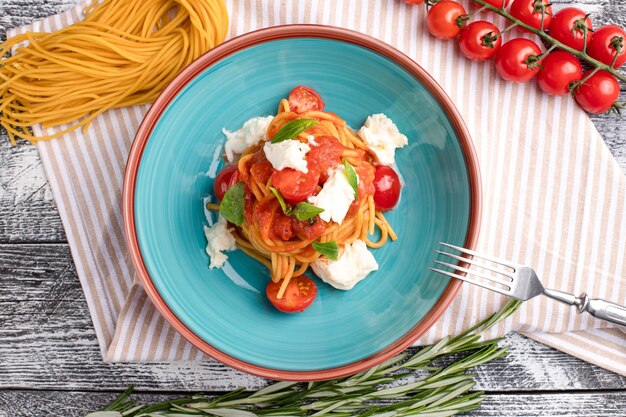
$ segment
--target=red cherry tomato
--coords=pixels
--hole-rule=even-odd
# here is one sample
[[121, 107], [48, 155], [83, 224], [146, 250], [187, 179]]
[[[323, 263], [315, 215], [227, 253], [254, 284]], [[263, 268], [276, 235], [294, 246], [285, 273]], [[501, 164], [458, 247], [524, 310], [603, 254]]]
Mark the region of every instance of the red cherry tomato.
[[538, 56], [542, 53], [539, 46], [530, 40], [523, 38], [515, 38], [503, 44], [495, 59], [495, 65], [497, 73], [504, 79], [508, 81], [519, 82], [526, 82], [533, 78], [537, 73], [540, 68], [541, 61], [536, 62], [535, 65], [529, 64], [529, 57], [534, 56]]
[[545, 92], [551, 95], [561, 96], [567, 94], [571, 83], [581, 80], [582, 76], [582, 67], [577, 58], [568, 52], [562, 51], [555, 51], [546, 56], [542, 61], [541, 66], [542, 66], [537, 75], [537, 82], [540, 88]]
[[307, 155], [307, 163], [309, 167], [315, 167], [320, 173], [320, 182], [323, 184], [327, 179], [327, 173], [330, 168], [334, 168], [341, 163], [342, 154], [346, 149], [339, 141], [338, 139], [332, 136], [323, 136], [315, 138], [316, 145], [311, 147], [311, 149]]
[[407, 4], [412, 4], [410, 5], [417, 4], [421, 4], [425, 1], [423, 0], [405, 0], [406, 5]]
[[543, 16], [543, 30], [546, 31], [550, 28], [552, 17], [552, 9], [550, 0], [513, 0], [510, 10], [510, 14], [528, 25], [537, 29], [542, 29], [542, 14]]
[[213, 183], [214, 191], [215, 196], [221, 201], [228, 189], [237, 183], [239, 179], [239, 172], [236, 164], [232, 164], [224, 167], [217, 175]]
[[318, 290], [316, 284], [309, 278], [301, 275], [296, 277], [291, 278], [283, 295], [279, 300], [278, 293], [282, 284], [282, 280], [276, 283], [271, 280], [266, 287], [266, 296], [276, 309], [282, 312], [287, 313], [303, 312], [314, 300]]
[[290, 93], [288, 98], [290, 110], [297, 113], [303, 113], [311, 111], [322, 111], [325, 105], [320, 96], [316, 91], [309, 87], [303, 86], [296, 86]]
[[584, 11], [573, 7], [569, 7], [563, 9], [556, 13], [551, 22], [550, 27], [550, 35], [566, 45], [578, 50], [582, 50], [585, 43], [585, 27], [587, 28], [586, 43], [589, 44], [592, 36], [592, 22]]
[[[461, 31], [459, 38], [459, 46], [462, 53], [469, 59], [477, 61], [484, 61], [493, 57], [498, 51], [502, 43], [502, 40], [497, 27], [488, 21], [477, 21], [470, 24]], [[494, 39], [495, 35], [498, 38]]]
[[310, 168], [306, 174], [290, 168], [286, 168], [272, 174], [271, 180], [273, 185], [280, 193], [287, 202], [291, 204], [296, 204], [305, 200], [315, 192], [319, 181], [319, 173], [316, 169]]
[[444, 0], [434, 4], [428, 12], [427, 19], [427, 26], [430, 33], [437, 38], [445, 40], [454, 38], [460, 33], [461, 29], [457, 23], [457, 19], [461, 16], [466, 15], [466, 11], [462, 5], [454, 1], [448, 0]]
[[377, 166], [375, 172], [374, 183], [375, 191], [373, 196], [376, 208], [382, 211], [387, 211], [393, 208], [397, 204], [400, 194], [400, 189], [401, 187], [399, 178], [396, 172], [389, 166]]
[[[503, 9], [503, 3], [505, 3], [504, 6], [505, 7], [509, 6], [510, 0], [484, 0], [484, 2], [494, 7], [499, 9]], [[476, 2], [473, 3], [478, 7], [482, 7], [483, 6]]]
[[608, 25], [596, 30], [592, 36], [587, 51], [590, 56], [608, 65], [612, 63], [617, 51], [613, 44], [617, 45], [621, 44], [621, 50], [613, 66], [616, 69], [626, 62], [626, 31], [615, 25]]
[[[618, 98], [620, 91], [619, 84], [614, 76], [604, 70], [599, 70], [581, 85], [575, 89], [574, 94], [575, 99], [580, 106], [586, 111], [590, 113], [603, 113], [609, 110]], [[591, 70], [583, 73], [583, 80], [587, 77]]]

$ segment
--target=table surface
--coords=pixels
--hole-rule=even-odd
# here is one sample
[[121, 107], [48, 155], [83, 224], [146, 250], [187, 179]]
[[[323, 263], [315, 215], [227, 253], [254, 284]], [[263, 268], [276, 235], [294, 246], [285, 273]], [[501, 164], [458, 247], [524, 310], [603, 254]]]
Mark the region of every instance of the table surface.
[[[264, 385], [266, 381], [231, 369], [214, 361], [153, 364], [107, 364], [102, 362], [94, 331], [52, 195], [35, 148], [25, 142], [11, 147], [4, 131], [0, 133], [0, 282], [0, 417], [58, 416], [62, 417], [83, 416], [88, 411], [101, 407], [129, 385], [135, 385], [139, 402], [151, 402], [189, 392], [218, 393], [242, 386], [254, 390]], [[471, 416], [626, 416], [626, 378], [584, 362], [514, 333], [505, 339], [511, 354], [476, 369], [477, 390], [485, 390], [486, 397], [482, 407]], [[74, 4], [75, 0], [0, 0], [0, 39], [4, 39], [6, 30], [61, 11]], [[593, 116], [594, 123], [622, 168], [626, 171], [626, 122], [611, 116]], [[626, 0], [582, 0], [583, 8], [591, 13], [597, 26], [609, 22], [626, 27]], [[621, 100], [626, 101], [626, 87], [622, 84]]]

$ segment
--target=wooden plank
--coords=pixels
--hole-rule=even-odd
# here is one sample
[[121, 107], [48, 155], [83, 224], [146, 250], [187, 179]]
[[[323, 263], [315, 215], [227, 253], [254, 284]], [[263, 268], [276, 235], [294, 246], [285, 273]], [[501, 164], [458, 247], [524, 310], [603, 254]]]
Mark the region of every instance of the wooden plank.
[[[0, 244], [0, 280], [3, 289], [0, 293], [0, 356], [0, 388], [24, 388], [78, 390], [120, 390], [131, 384], [145, 391], [180, 390], [184, 391], [205, 390], [217, 391], [231, 389], [242, 386], [252, 390], [264, 384], [264, 380], [235, 371], [216, 362], [183, 362], [163, 364], [107, 364], [102, 362], [91, 321], [68, 249], [65, 244]], [[507, 357], [476, 369], [477, 382], [480, 389], [499, 391], [618, 389], [626, 386], [626, 378], [584, 362], [518, 335], [511, 335], [506, 339], [512, 353]]]
[[[521, 394], [486, 394], [481, 409], [465, 415], [476, 417], [520, 417], [537, 416], [616, 417], [623, 416], [626, 409], [626, 390], [617, 392], [561, 393]], [[45, 391], [23, 391], [0, 391], [0, 417], [84, 417], [87, 413], [103, 408], [115, 397], [116, 393]], [[176, 398], [172, 395], [136, 393], [132, 397], [139, 403], [149, 405]]]

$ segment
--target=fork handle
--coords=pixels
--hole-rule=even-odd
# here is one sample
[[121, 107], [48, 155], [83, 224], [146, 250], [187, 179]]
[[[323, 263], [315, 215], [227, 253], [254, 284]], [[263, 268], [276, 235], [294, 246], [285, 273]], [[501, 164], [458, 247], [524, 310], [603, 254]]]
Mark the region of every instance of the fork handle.
[[578, 313], [587, 312], [597, 318], [605, 320], [619, 325], [626, 326], [626, 307], [618, 304], [599, 299], [591, 299], [585, 292], [578, 297], [568, 293], [556, 290], [544, 289], [544, 294], [549, 297], [566, 304], [576, 306]]

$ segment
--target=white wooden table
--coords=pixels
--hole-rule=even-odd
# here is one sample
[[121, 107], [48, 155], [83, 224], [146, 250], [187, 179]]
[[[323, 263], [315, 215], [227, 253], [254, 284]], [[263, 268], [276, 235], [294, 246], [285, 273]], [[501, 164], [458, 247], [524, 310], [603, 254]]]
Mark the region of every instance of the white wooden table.
[[[216, 362], [153, 364], [106, 364], [102, 362], [89, 314], [52, 195], [35, 148], [23, 142], [13, 148], [2, 131], [0, 141], [0, 417], [65, 417], [82, 416], [88, 411], [98, 409], [129, 385], [135, 385], [141, 402], [150, 402], [188, 392], [218, 393], [241, 386], [252, 389], [262, 386], [266, 381], [233, 370]], [[476, 369], [477, 389], [484, 390], [487, 395], [482, 408], [471, 416], [626, 416], [626, 378], [581, 361], [518, 335], [508, 336], [509, 356]], [[76, 0], [0, 0], [0, 38], [4, 40], [5, 30], [61, 11], [73, 4]], [[626, 122], [611, 116], [597, 116], [592, 119], [608, 146], [626, 173]], [[585, 9], [593, 13], [594, 22], [600, 24], [610, 22], [626, 27], [626, 0], [583, 0]], [[626, 88], [622, 86], [621, 100], [626, 101]]]

